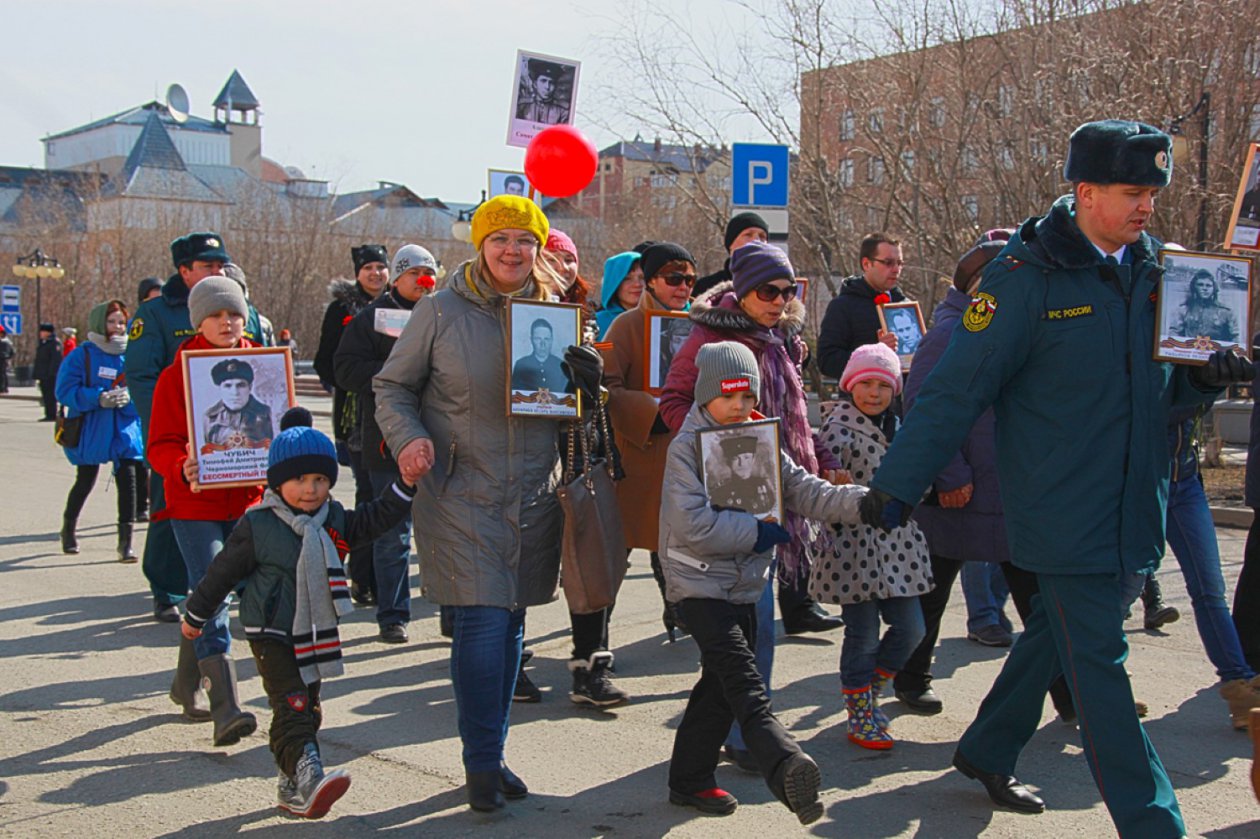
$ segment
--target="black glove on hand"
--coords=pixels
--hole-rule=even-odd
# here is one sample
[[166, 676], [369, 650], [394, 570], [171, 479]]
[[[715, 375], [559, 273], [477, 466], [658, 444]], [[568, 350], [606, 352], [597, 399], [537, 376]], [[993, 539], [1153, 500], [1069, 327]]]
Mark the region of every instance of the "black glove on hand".
[[757, 539], [753, 549], [755, 553], [763, 553], [778, 545], [790, 542], [791, 537], [788, 531], [781, 525], [775, 522], [757, 521]]
[[566, 349], [561, 366], [565, 373], [586, 398], [593, 400], [598, 404], [603, 370], [603, 358], [599, 351], [588, 345], [572, 345]]
[[860, 502], [859, 511], [862, 522], [867, 525], [889, 531], [904, 525], [909, 520], [912, 510], [911, 506], [879, 490], [870, 489]]
[[1255, 367], [1251, 361], [1230, 351], [1220, 350], [1212, 354], [1205, 365], [1191, 368], [1189, 375], [1192, 384], [1204, 391], [1224, 388], [1232, 384], [1251, 382], [1255, 374]]

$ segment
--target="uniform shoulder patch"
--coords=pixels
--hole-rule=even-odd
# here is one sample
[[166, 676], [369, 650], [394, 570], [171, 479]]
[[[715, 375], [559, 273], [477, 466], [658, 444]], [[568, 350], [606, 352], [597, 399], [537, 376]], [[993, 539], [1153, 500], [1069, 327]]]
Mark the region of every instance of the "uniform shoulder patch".
[[990, 325], [997, 308], [997, 300], [991, 295], [980, 291], [973, 299], [963, 314], [962, 321], [965, 328], [972, 333], [982, 331]]
[[129, 333], [129, 340], [137, 340], [143, 333], [144, 325], [142, 317], [137, 316], [133, 319]]

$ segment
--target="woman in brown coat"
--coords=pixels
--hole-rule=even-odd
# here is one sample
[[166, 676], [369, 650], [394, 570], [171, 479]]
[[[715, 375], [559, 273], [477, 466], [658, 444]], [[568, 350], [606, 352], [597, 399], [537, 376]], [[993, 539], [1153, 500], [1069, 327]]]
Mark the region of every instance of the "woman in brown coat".
[[[697, 277], [694, 260], [684, 248], [672, 243], [658, 243], [646, 249], [640, 262], [643, 268], [645, 288], [637, 307], [623, 313], [615, 318], [604, 337], [612, 346], [605, 352], [604, 383], [610, 393], [608, 406], [626, 477], [618, 485], [618, 500], [628, 547], [650, 550], [653, 574], [660, 588], [665, 607], [663, 622], [672, 642], [678, 622], [672, 606], [664, 597], [664, 578], [657, 553], [661, 490], [669, 445], [674, 435], [660, 417], [657, 398], [648, 391], [645, 346], [646, 311], [658, 310], [688, 311], [690, 294]], [[661, 370], [661, 385], [667, 371]]]

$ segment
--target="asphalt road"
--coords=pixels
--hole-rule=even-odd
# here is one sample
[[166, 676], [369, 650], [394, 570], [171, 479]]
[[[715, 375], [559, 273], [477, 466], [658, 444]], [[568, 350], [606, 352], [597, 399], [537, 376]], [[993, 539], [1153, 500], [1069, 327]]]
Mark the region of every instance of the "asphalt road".
[[[140, 567], [113, 561], [113, 487], [101, 478], [81, 521], [82, 555], [63, 556], [57, 541], [60, 513], [73, 474], [31, 401], [0, 399], [0, 794], [0, 836], [217, 837], [234, 834], [351, 837], [372, 835], [514, 837], [781, 835], [804, 831], [759, 780], [724, 765], [718, 778], [742, 803], [729, 819], [706, 818], [667, 803], [666, 772], [673, 734], [697, 670], [697, 651], [689, 638], [669, 645], [661, 629], [659, 599], [644, 555], [636, 553], [612, 623], [619, 684], [634, 695], [632, 704], [605, 713], [578, 708], [567, 701], [568, 620], [562, 602], [529, 611], [527, 642], [536, 652], [530, 673], [545, 693], [542, 704], [514, 707], [508, 761], [532, 788], [529, 798], [488, 817], [466, 808], [446, 644], [438, 634], [436, 608], [416, 601], [409, 645], [380, 645], [372, 613], [360, 608], [343, 623], [347, 675], [324, 684], [325, 762], [351, 771], [354, 785], [322, 823], [294, 823], [274, 808], [274, 767], [263, 735], [224, 750], [211, 747], [209, 727], [182, 723], [166, 694], [175, 657], [177, 626], [155, 623]], [[899, 744], [887, 754], [864, 751], [846, 741], [837, 669], [841, 633], [779, 641], [773, 684], [777, 712], [823, 769], [826, 816], [808, 832], [834, 837], [1047, 837], [1116, 835], [1081, 755], [1078, 734], [1048, 712], [1019, 766], [1021, 776], [1049, 802], [1040, 817], [993, 811], [980, 786], [948, 768], [954, 745], [1000, 666], [1003, 652], [965, 641], [964, 610], [958, 591], [945, 622], [935, 675], [947, 710], [932, 719], [899, 714], [898, 702], [886, 700]], [[1260, 837], [1260, 811], [1249, 787], [1250, 742], [1232, 729], [1190, 616], [1184, 585], [1172, 561], [1161, 572], [1166, 594], [1185, 616], [1165, 632], [1146, 633], [1134, 622], [1130, 665], [1137, 695], [1152, 706], [1146, 728], [1172, 774], [1191, 834], [1227, 839]], [[270, 715], [246, 645], [236, 644], [243, 700], [266, 726]], [[1231, 586], [1241, 560], [1243, 531], [1218, 533]]]

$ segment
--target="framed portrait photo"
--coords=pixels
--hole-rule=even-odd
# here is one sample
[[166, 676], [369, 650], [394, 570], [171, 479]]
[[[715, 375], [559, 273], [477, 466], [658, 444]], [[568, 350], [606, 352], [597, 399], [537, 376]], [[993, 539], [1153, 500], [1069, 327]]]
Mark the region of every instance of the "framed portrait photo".
[[580, 305], [514, 299], [509, 301], [508, 320], [507, 399], [508, 415], [572, 419], [581, 415], [581, 394], [563, 371], [561, 364], [565, 349], [579, 343], [581, 334], [581, 309]]
[[747, 512], [762, 520], [772, 518], [779, 523], [783, 521], [781, 474], [780, 427], [778, 418], [709, 428], [697, 431], [698, 452], [710, 505], [716, 509], [734, 509]]
[[797, 299], [801, 300], [804, 305], [808, 306], [808, 296], [811, 280], [805, 277], [797, 276], [795, 281], [798, 286]]
[[523, 197], [530, 197], [532, 187], [524, 172], [498, 169], [488, 169], [488, 197], [492, 198], [502, 195], [519, 195]]
[[187, 351], [182, 354], [188, 432], [198, 465], [198, 485], [219, 488], [254, 486], [265, 483], [271, 441], [279, 431], [279, 423], [284, 412], [295, 404], [292, 358], [288, 346]]
[[1251, 294], [1251, 259], [1211, 253], [1163, 249], [1158, 255], [1165, 271], [1157, 292], [1155, 360], [1202, 365], [1217, 350], [1229, 350], [1250, 357], [1249, 317]]
[[527, 147], [534, 136], [551, 125], [570, 124], [573, 118], [580, 67], [580, 62], [569, 59], [518, 50], [517, 54], [507, 142], [508, 146]]
[[1260, 143], [1253, 143], [1248, 146], [1243, 172], [1226, 236], [1226, 247], [1233, 250], [1260, 251]]
[[646, 377], [645, 390], [655, 396], [660, 396], [673, 358], [688, 337], [693, 323], [686, 312], [658, 310], [645, 310], [644, 368]]
[[919, 303], [915, 300], [896, 303], [888, 303], [877, 306], [881, 328], [896, 335], [898, 340], [897, 353], [902, 364], [903, 370], [909, 369], [918, 346], [926, 332], [926, 328]]

